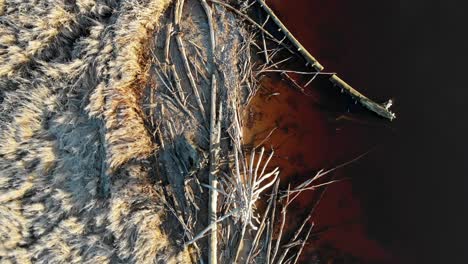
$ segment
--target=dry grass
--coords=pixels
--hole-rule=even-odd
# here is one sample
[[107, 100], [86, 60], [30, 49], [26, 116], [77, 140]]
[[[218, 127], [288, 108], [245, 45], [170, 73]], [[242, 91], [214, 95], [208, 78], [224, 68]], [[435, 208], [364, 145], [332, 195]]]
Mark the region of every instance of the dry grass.
[[155, 260], [182, 261], [189, 259], [186, 253], [176, 249], [174, 242], [161, 227], [167, 217], [158, 195], [147, 191], [150, 185], [150, 172], [146, 161], [156, 148], [148, 129], [141, 105], [141, 98], [149, 75], [148, 44], [161, 16], [170, 1], [149, 0], [118, 3], [113, 1], [42, 1], [35, 3], [28, 1], [2, 1], [0, 7], [1, 12], [0, 35], [0, 143], [0, 262], [74, 263], [151, 262]]

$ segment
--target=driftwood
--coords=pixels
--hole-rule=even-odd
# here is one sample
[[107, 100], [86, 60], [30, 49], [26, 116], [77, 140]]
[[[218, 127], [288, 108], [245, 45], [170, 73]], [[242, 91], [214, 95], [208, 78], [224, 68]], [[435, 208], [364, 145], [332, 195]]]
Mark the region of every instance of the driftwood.
[[[330, 77], [330, 81], [356, 100], [369, 110], [387, 119], [392, 120], [397, 116], [389, 110], [389, 106], [382, 105], [374, 102], [365, 96], [360, 93], [340, 78], [335, 74]], [[311, 65], [314, 68], [319, 72], [323, 70], [324, 68], [302, 45], [286, 27], [281, 21], [274, 13], [270, 7], [266, 4], [264, 0], [256, 0], [269, 16], [274, 21], [289, 40], [297, 49], [301, 54]]]

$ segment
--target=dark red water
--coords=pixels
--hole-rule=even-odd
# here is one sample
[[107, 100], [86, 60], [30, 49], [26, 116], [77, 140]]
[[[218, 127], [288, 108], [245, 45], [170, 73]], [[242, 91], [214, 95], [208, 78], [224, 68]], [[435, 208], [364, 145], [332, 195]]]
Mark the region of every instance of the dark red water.
[[[320, 169], [334, 167], [380, 145], [387, 138], [391, 128], [386, 127], [386, 121], [365, 115], [346, 112], [349, 102], [337, 91], [323, 92], [334, 87], [322, 82], [313, 83], [309, 90], [309, 96], [305, 96], [286, 82], [273, 78], [266, 78], [263, 83], [264, 89], [251, 102], [246, 119], [256, 124], [246, 128], [246, 141], [258, 143], [275, 127], [277, 128], [265, 145], [274, 147], [276, 152], [273, 163], [281, 168], [281, 179], [294, 184], [311, 177]], [[287, 1], [271, 0], [270, 4], [285, 24], [312, 54], [324, 65], [326, 70], [337, 72], [352, 85], [364, 92], [372, 89], [365, 89], [370, 83], [366, 70], [373, 66], [374, 59], [362, 55], [375, 40], [367, 39], [370, 28], [367, 23], [379, 21], [377, 14], [360, 9], [356, 4], [341, 0], [322, 1], [316, 0], [305, 0]], [[316, 231], [304, 253], [303, 262], [308, 264], [315, 256], [314, 252], [320, 251], [321, 259], [327, 263], [396, 263], [399, 257], [392, 248], [373, 237], [369, 232], [367, 217], [362, 205], [370, 196], [362, 192], [366, 179], [354, 180], [360, 174], [375, 178], [379, 175], [367, 175], [365, 171], [361, 171], [344, 168], [331, 175], [329, 179], [347, 179], [329, 186], [312, 217]], [[288, 227], [295, 228], [317, 199], [320, 192], [309, 192], [300, 196], [293, 206]], [[368, 184], [375, 183], [371, 179]], [[356, 187], [356, 182], [362, 185]]]
[[[467, 225], [467, 184], [468, 129], [466, 125], [466, 57], [467, 38], [463, 38], [466, 34], [466, 9], [459, 4], [447, 1], [413, 0], [380, 1], [370, 0], [353, 1], [345, 0], [269, 0], [271, 4], [285, 23], [324, 66], [325, 70], [338, 72], [342, 78], [371, 98], [384, 101], [390, 96], [395, 96], [395, 107], [398, 117], [392, 124], [393, 136], [387, 138], [365, 127], [346, 128], [342, 134], [333, 134], [333, 126], [324, 122], [330, 117], [318, 108], [310, 110], [309, 118], [301, 118], [300, 127], [311, 125], [308, 134], [316, 138], [298, 142], [300, 149], [315, 148], [305, 162], [313, 168], [336, 164], [337, 160], [350, 158], [360, 151], [374, 144], [381, 145], [372, 154], [342, 170], [337, 177], [351, 177], [350, 181], [329, 189], [321, 208], [317, 208], [315, 218], [321, 225], [346, 223], [346, 219], [356, 219], [354, 226], [345, 225], [327, 233], [322, 233], [318, 243], [327, 244], [373, 263], [385, 261], [387, 255], [392, 255], [391, 263], [468, 263], [468, 253], [466, 249]], [[306, 211], [307, 200], [296, 211]]]
[[[275, 149], [275, 156], [271, 162], [272, 166], [280, 166], [282, 182], [295, 186], [314, 176], [317, 171], [323, 168], [332, 168], [371, 149], [376, 145], [375, 134], [385, 135], [383, 126], [367, 122], [364, 118], [354, 117], [348, 114], [342, 116], [339, 111], [329, 111], [333, 109], [340, 110], [334, 107], [324, 108], [321, 104], [334, 106], [338, 102], [347, 104], [346, 100], [340, 100], [341, 93], [324, 96], [318, 88], [333, 88], [319, 83], [312, 85], [308, 97], [296, 90], [288, 83], [278, 78], [263, 78], [262, 88], [252, 100], [245, 114], [244, 141], [257, 146], [274, 130], [264, 145]], [[329, 186], [311, 218], [316, 226], [311, 241], [304, 253], [304, 263], [310, 261], [318, 250], [323, 259], [329, 263], [340, 263], [339, 259], [346, 259], [346, 263], [354, 259], [367, 263], [388, 263], [392, 258], [391, 253], [367, 234], [365, 221], [359, 198], [354, 195], [352, 180], [344, 178], [350, 176], [345, 168], [327, 176], [325, 181], [336, 179], [344, 180]], [[287, 224], [289, 230], [296, 228], [312, 208], [319, 197], [322, 188], [317, 191], [311, 191], [301, 194], [291, 207]], [[357, 118], [356, 122], [349, 118]]]

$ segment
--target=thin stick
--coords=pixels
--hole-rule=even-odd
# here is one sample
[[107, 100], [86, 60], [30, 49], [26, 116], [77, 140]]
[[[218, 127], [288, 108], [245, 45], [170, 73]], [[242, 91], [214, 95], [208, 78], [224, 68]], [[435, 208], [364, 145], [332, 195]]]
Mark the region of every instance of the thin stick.
[[155, 103], [155, 89], [151, 86], [149, 87], [150, 93], [150, 105], [148, 108], [149, 113], [148, 113], [150, 118], [151, 126], [153, 129], [155, 126], [155, 109], [157, 105]]
[[262, 36], [263, 46], [264, 49], [263, 50], [265, 58], [266, 64], [269, 64], [269, 59], [267, 47], [266, 43], [265, 36], [264, 32], [261, 32]]
[[[260, 227], [257, 232], [253, 241], [253, 243], [250, 251], [247, 257], [246, 262], [247, 263], [249, 263], [249, 261], [253, 253], [257, 247], [258, 242], [264, 230], [264, 228], [265, 222], [268, 217], [268, 214], [273, 203], [273, 199], [271, 199], [268, 204], [261, 222]], [[274, 188], [272, 191], [273, 194], [274, 190]]]
[[[287, 208], [289, 204], [289, 196], [290, 195], [286, 196], [286, 200], [285, 204], [282, 209], [281, 214], [282, 214], [282, 218], [279, 232], [276, 243], [275, 247], [271, 260], [273, 263], [278, 252], [279, 247], [281, 242], [281, 239], [284, 228], [285, 222], [286, 220]], [[290, 185], [288, 185], [288, 194], [290, 190]]]
[[239, 239], [239, 243], [238, 243], [234, 259], [233, 263], [237, 263], [237, 261], [239, 257], [244, 238], [246, 230], [247, 224], [243, 224], [242, 227], [241, 233]]
[[180, 98], [181, 103], [185, 106], [185, 97], [183, 93], [183, 90], [180, 83], [180, 79], [177, 73], [175, 66], [171, 61], [170, 56], [170, 48], [171, 40], [173, 33], [173, 27], [172, 23], [168, 23], [167, 27], [166, 28], [166, 37], [164, 50], [165, 58], [165, 62], [167, 67], [170, 67], [177, 91], [178, 94]]
[[295, 79], [291, 77], [288, 73], [284, 72], [282, 72], [281, 75], [286, 77], [294, 86], [302, 92], [304, 92], [305, 89], [294, 80]]
[[271, 137], [274, 132], [278, 127], [276, 125], [263, 140], [258, 144], [257, 145], [256, 147], [255, 145], [255, 149], [261, 146]]
[[309, 179], [305, 181], [296, 187], [294, 190], [290, 191], [282, 196], [280, 197], [283, 198], [288, 196], [292, 193], [297, 193], [291, 201], [295, 199], [299, 193], [301, 193], [303, 189], [307, 188], [308, 187], [313, 183], [334, 171], [353, 163], [362, 158], [366, 155], [371, 151], [367, 151], [352, 159], [336, 166], [328, 170], [321, 170], [311, 179]]
[[[164, 204], [174, 216], [178, 221], [184, 230], [184, 235], [193, 240], [193, 236], [189, 228], [186, 224], [175, 211], [175, 210], [171, 205], [166, 199], [164, 195], [163, 194], [162, 199]], [[197, 241], [193, 241], [189, 244], [193, 244], [194, 247], [198, 256], [196, 256], [200, 259], [200, 263], [204, 264], [203, 263], [203, 261], [201, 258], [201, 253], [199, 247], [196, 242]], [[189, 245], [187, 244], [186, 244], [187, 246]]]
[[276, 216], [276, 207], [277, 197], [279, 186], [280, 180], [277, 180], [277, 182], [274, 188], [273, 196], [271, 198], [273, 201], [273, 208], [271, 216], [271, 222], [269, 231], [269, 235], [267, 238], [267, 243], [266, 260], [266, 264], [269, 264], [271, 255], [270, 253], [271, 251], [272, 243], [273, 239], [272, 239], [274, 232], [274, 223]]
[[179, 34], [176, 34], [175, 38], [182, 58], [187, 77], [194, 93], [197, 103], [199, 110], [200, 108], [201, 115], [204, 121], [206, 122], [207, 118], [206, 119], [206, 115], [197, 86], [190, 68], [182, 38]]
[[[261, 32], [262, 39], [263, 45], [263, 50], [265, 58], [266, 64], [269, 64], [269, 59], [267, 46], [265, 37], [265, 33], [263, 32]], [[270, 17], [269, 14], [262, 25], [262, 27], [263, 29], [269, 20]]]
[[183, 88], [182, 88], [180, 79], [177, 72], [176, 68], [174, 64], [173, 64], [170, 66], [173, 77], [173, 79], [175, 83], [176, 88], [182, 104], [183, 105], [185, 106], [186, 102], [186, 99], [183, 93]]
[[336, 183], [341, 182], [347, 180], [349, 180], [349, 178], [344, 178], [342, 179], [334, 180], [320, 184], [315, 185], [300, 189], [296, 189], [290, 193], [301, 192], [308, 190], [315, 190], [321, 187], [327, 186]]
[[293, 264], [296, 264], [298, 261], [300, 256], [307, 241], [309, 237], [314, 226], [314, 223], [312, 223], [305, 237], [302, 242], [301, 247], [299, 249], [293, 262]]
[[[194, 120], [197, 120], [184, 104], [180, 101], [178, 97], [176, 95], [174, 96], [176, 101], [184, 112], [190, 117]], [[155, 70], [156, 75], [157, 74], [161, 81], [165, 86], [168, 90], [173, 92], [172, 89], [168, 86], [159, 72], [160, 71]], [[178, 74], [175, 72], [173, 72], [173, 74]], [[162, 69], [161, 66], [160, 68]], [[177, 83], [176, 84], [177, 86]]]
[[309, 86], [316, 78], [318, 75], [319, 74], [315, 74], [304, 86], [305, 87]]
[[[302, 224], [299, 229], [297, 229], [293, 236], [288, 244], [294, 245], [298, 237], [305, 225], [310, 219], [312, 215], [312, 211], [304, 220]], [[286, 257], [291, 247], [286, 247], [282, 254], [278, 260], [278, 263], [283, 263], [284, 258]]]
[[177, 5], [175, 9], [175, 15], [174, 22], [177, 32], [175, 35], [176, 42], [182, 59], [186, 74], [193, 91], [202, 117], [206, 124], [207, 119], [206, 115], [197, 86], [190, 68], [184, 44], [179, 31], [180, 30], [179, 26], [180, 18], [182, 11], [184, 0], [177, 0]]
[[218, 223], [235, 214], [240, 210], [236, 209], [216, 220], [216, 222], [212, 223], [209, 225], [198, 234], [191, 240], [186, 243], [185, 246], [188, 246], [194, 243], [198, 240], [202, 238], [207, 232], [214, 229]]
[[288, 73], [293, 73], [303, 75], [333, 75], [337, 73], [331, 72], [308, 72], [298, 71], [288, 70], [284, 70], [276, 69], [278, 70], [268, 69], [264, 69], [266, 70], [261, 70], [260, 73], [267, 72], [271, 72]]
[[164, 52], [165, 56], [165, 61], [167, 65], [171, 64], [170, 59], [170, 44], [173, 31], [173, 27], [172, 23], [168, 23], [166, 29], [166, 36]]
[[[286, 58], [281, 60], [281, 61], [271, 64], [267, 66], [267, 64], [264, 64], [261, 70], [256, 73], [256, 75], [258, 75], [266, 70], [273, 68], [279, 69], [278, 68], [279, 65], [288, 61], [291, 59], [292, 59], [292, 57], [288, 57]], [[273, 54], [270, 58], [270, 62], [272, 62], [273, 56]]]
[[201, 4], [204, 10], [207, 17], [209, 29], [210, 36], [211, 54], [211, 64], [209, 70], [210, 73], [214, 74], [214, 63], [215, 53], [216, 39], [214, 30], [213, 25], [212, 12], [211, 8], [206, 1], [207, 0], [201, 0]]

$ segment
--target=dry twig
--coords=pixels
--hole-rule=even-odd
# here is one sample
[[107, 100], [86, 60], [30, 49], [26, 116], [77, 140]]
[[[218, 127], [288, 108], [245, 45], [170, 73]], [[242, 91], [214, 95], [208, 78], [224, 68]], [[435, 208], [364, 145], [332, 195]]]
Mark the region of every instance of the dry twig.
[[194, 93], [197, 104], [201, 114], [202, 118], [206, 123], [207, 120], [206, 115], [202, 101], [195, 81], [188, 61], [186, 52], [182, 37], [179, 31], [180, 29], [180, 21], [184, 4], [184, 0], [177, 0], [175, 9], [174, 10], [174, 23], [176, 30], [175, 37], [176, 41], [186, 73], [188, 79]]

